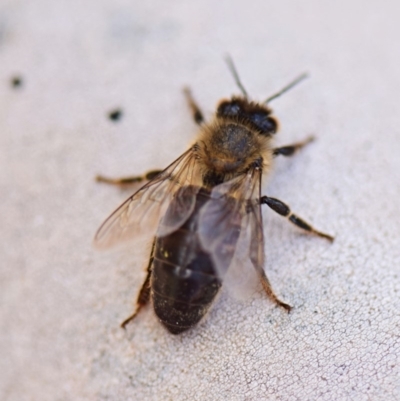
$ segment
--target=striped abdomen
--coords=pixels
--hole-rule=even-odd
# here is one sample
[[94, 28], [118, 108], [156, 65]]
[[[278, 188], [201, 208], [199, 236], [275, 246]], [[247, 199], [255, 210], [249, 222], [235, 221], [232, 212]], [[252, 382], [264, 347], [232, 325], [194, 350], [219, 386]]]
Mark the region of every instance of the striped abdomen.
[[152, 297], [155, 313], [167, 329], [174, 334], [178, 334], [197, 324], [206, 314], [221, 286], [221, 281], [217, 276], [213, 267], [213, 263], [209, 255], [202, 247], [197, 232], [197, 228], [200, 209], [209, 198], [207, 193], [199, 192], [196, 196], [196, 200], [194, 210], [186, 221], [180, 228], [168, 235], [156, 239], [151, 284]]

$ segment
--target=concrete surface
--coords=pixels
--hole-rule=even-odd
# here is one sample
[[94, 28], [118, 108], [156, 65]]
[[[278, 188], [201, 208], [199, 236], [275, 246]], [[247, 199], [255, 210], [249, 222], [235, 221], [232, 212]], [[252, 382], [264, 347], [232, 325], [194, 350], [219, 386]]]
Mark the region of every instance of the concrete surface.
[[[182, 1], [66, 0], [0, 1], [0, 188], [1, 196], [0, 255], [0, 400], [400, 400], [399, 360], [400, 184], [400, 93], [399, 2], [389, 1], [288, 2], [264, 1]], [[259, 290], [246, 301], [233, 300], [225, 290], [200, 326], [179, 337], [168, 335], [148, 307], [124, 333], [118, 325], [130, 313], [143, 276], [148, 244], [133, 244], [124, 253], [96, 253], [90, 245], [97, 226], [130, 193], [95, 183], [93, 177], [99, 173], [117, 176], [165, 166], [186, 149], [196, 133], [180, 89], [188, 83], [209, 117], [219, 99], [238, 92], [222, 58], [228, 52], [234, 57], [246, 89], [256, 100], [265, 98], [305, 70], [312, 78], [271, 104], [282, 125], [276, 142], [282, 145], [315, 133], [319, 140], [292, 159], [279, 159], [264, 192], [286, 201], [300, 215], [337, 238], [334, 244], [304, 235], [269, 210], [265, 210], [267, 272], [277, 293], [295, 307], [290, 315], [277, 308]], [[123, 113], [120, 121], [109, 121], [108, 113], [119, 107]], [[10, 79], [21, 75], [22, 86], [11, 87]]]

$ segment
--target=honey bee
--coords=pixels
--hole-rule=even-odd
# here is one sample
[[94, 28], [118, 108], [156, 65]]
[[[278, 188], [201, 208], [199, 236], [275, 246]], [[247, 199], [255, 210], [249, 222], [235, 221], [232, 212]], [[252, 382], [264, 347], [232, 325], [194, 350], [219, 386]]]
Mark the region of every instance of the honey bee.
[[278, 305], [290, 312], [291, 306], [280, 300], [274, 292], [264, 270], [264, 240], [261, 205], [266, 205], [302, 230], [333, 241], [333, 237], [315, 229], [303, 219], [292, 213], [288, 205], [277, 199], [261, 194], [262, 177], [270, 172], [273, 160], [277, 155], [290, 156], [310, 142], [312, 138], [284, 147], [272, 147], [273, 137], [278, 129], [278, 123], [268, 105], [270, 101], [283, 94], [305, 78], [305, 73], [262, 103], [250, 100], [240, 80], [231, 58], [227, 58], [227, 64], [242, 94], [220, 102], [211, 121], [207, 122], [187, 87], [184, 92], [195, 121], [199, 126], [198, 138], [192, 146], [165, 169], [150, 172], [144, 176], [113, 179], [98, 176], [98, 181], [120, 185], [146, 180], [148, 181], [107, 218], [95, 234], [95, 244], [102, 248], [133, 239], [142, 231], [151, 231], [154, 237], [147, 269], [147, 275], [139, 293], [135, 312], [121, 324], [125, 327], [151, 299], [156, 315], [171, 334], [179, 334], [193, 327], [205, 316], [218, 292], [234, 260], [248, 260], [257, 273], [268, 297]]

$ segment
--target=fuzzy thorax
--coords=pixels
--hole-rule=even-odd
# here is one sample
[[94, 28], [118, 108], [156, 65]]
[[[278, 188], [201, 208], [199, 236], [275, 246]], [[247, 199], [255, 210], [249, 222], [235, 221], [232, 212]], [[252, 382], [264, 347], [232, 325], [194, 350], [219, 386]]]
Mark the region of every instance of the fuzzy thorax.
[[271, 137], [261, 135], [255, 130], [250, 128], [246, 125], [239, 122], [216, 118], [213, 122], [203, 127], [197, 142], [198, 146], [198, 155], [201, 162], [206, 170], [211, 170], [220, 176], [225, 176], [222, 180], [224, 182], [236, 176], [244, 173], [254, 162], [262, 160], [262, 166], [264, 171], [269, 169], [272, 163]]

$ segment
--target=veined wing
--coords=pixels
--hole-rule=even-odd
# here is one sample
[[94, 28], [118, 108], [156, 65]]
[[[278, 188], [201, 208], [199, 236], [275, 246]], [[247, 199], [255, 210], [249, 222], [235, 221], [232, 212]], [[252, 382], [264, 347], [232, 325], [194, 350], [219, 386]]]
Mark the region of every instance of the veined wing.
[[96, 247], [107, 248], [122, 242], [132, 239], [143, 232], [155, 234], [160, 220], [173, 197], [177, 194], [179, 190], [188, 187], [183, 196], [174, 203], [175, 210], [170, 213], [173, 217], [163, 223], [159, 235], [166, 235], [184, 223], [194, 208], [196, 191], [198, 187], [199, 174], [195, 146], [193, 146], [153, 179], [132, 195], [107, 218], [97, 231], [94, 241]]
[[[235, 292], [243, 292], [243, 287], [255, 285], [255, 271], [264, 273], [264, 245], [262, 219], [260, 203], [261, 180], [262, 172], [258, 166], [252, 168], [246, 173], [214, 188], [210, 199], [200, 212], [199, 227], [199, 237], [204, 248], [211, 254], [217, 274], [223, 279], [234, 280]], [[228, 271], [234, 268], [233, 275]], [[253, 265], [249, 270], [248, 265]]]

